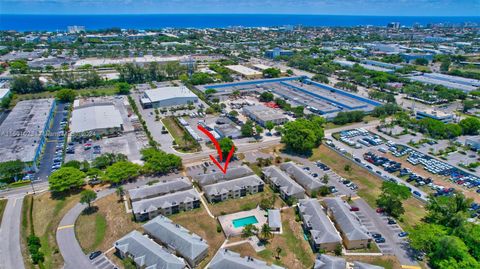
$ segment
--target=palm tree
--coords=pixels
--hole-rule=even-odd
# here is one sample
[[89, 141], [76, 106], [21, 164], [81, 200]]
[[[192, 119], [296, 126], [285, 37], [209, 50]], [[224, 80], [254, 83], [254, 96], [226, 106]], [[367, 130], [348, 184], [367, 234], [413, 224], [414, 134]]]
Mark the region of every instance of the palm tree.
[[282, 252], [282, 248], [278, 247], [276, 249], [276, 257], [274, 258], [279, 259], [280, 259], [280, 253]]
[[266, 223], [264, 225], [263, 223], [261, 230], [261, 234], [264, 240], [267, 240], [273, 236], [270, 226]]

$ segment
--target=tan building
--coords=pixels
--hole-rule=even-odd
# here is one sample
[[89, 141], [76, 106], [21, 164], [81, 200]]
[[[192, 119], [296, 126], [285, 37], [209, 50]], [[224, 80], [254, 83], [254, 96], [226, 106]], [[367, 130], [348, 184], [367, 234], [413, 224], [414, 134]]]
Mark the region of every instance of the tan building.
[[242, 65], [227, 65], [229, 66], [225, 66], [225, 67], [234, 72], [248, 79], [259, 79], [263, 77], [263, 73], [259, 71], [253, 69]]

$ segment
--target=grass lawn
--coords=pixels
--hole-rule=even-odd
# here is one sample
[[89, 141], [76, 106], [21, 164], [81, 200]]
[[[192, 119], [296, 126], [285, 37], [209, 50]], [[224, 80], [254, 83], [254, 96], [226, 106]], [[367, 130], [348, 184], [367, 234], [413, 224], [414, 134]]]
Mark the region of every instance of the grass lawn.
[[[174, 117], [166, 117], [162, 119], [163, 124], [174, 139], [179, 149], [186, 152], [198, 152], [201, 148], [197, 142], [195, 141], [193, 137], [180, 126], [179, 126]], [[187, 136], [191, 139], [184, 139], [186, 135]]]
[[[300, 223], [295, 222], [295, 216], [294, 209], [282, 210], [283, 234], [277, 234], [270, 240], [266, 247], [266, 249], [258, 253], [256, 253], [249, 243], [243, 244], [229, 248], [233, 251], [260, 259], [272, 263], [290, 268], [311, 268], [314, 262], [315, 256], [308, 242], [304, 240], [302, 227], [301, 227]], [[280, 253], [280, 258], [276, 260], [276, 250], [279, 246], [282, 250]]]
[[401, 265], [396, 258], [397, 257], [391, 256], [345, 256], [344, 258], [348, 261], [350, 262], [357, 261], [371, 264], [384, 267], [386, 269], [402, 269]]
[[[26, 196], [22, 210], [22, 230], [21, 234], [22, 242], [22, 252], [27, 268], [33, 268], [30, 261], [26, 247], [26, 238], [34, 229], [35, 235], [39, 237], [42, 245], [40, 250], [44, 253], [45, 257], [43, 268], [61, 268], [64, 263], [56, 242], [56, 233], [58, 225], [63, 216], [79, 201], [79, 195], [72, 195], [53, 200], [49, 192], [33, 196]], [[32, 209], [32, 216], [30, 219], [29, 212]], [[33, 204], [30, 202], [33, 198]], [[30, 207], [32, 204], [33, 208]]]
[[[372, 208], [376, 208], [376, 199], [381, 193], [380, 189], [382, 182], [382, 180], [372, 174], [364, 168], [357, 165], [353, 162], [344, 158], [337, 153], [322, 144], [320, 147], [314, 150], [311, 160], [319, 160], [327, 165], [338, 174], [343, 177], [353, 181], [357, 184], [359, 188], [357, 192], [358, 196], [362, 197]], [[408, 230], [414, 225], [420, 222], [421, 219], [426, 213], [424, 204], [415, 198], [408, 198], [404, 203], [405, 213], [399, 223], [403, 228]], [[347, 172], [344, 168], [346, 164], [350, 165], [351, 170]]]
[[217, 220], [210, 217], [206, 211], [203, 207], [196, 209], [190, 211], [182, 212], [168, 217], [174, 222], [182, 226], [206, 240], [209, 246], [208, 255], [200, 264], [199, 268], [204, 268], [207, 264], [213, 257], [224, 241], [225, 239], [223, 232], [218, 233], [216, 228], [218, 224]]
[[114, 242], [133, 230], [136, 229], [141, 229], [141, 223], [137, 223], [132, 220], [132, 214], [126, 212], [124, 203], [119, 201], [117, 194], [112, 194], [92, 203], [99, 209], [95, 212], [90, 214], [83, 214], [76, 220], [75, 229], [76, 237], [85, 253], [97, 250], [105, 251], [111, 248]]
[[0, 224], [2, 221], [2, 219], [5, 208], [8, 200], [6, 199], [1, 199], [0, 202]]
[[284, 206], [285, 204], [278, 195], [276, 195], [266, 184], [263, 192], [250, 195], [237, 199], [231, 199], [221, 202], [207, 205], [209, 208], [213, 215], [217, 216], [222, 215], [229, 214], [241, 211], [250, 210], [254, 208], [259, 204], [261, 200], [267, 198], [271, 198], [273, 194], [276, 198], [275, 203], [275, 207], [278, 208]]

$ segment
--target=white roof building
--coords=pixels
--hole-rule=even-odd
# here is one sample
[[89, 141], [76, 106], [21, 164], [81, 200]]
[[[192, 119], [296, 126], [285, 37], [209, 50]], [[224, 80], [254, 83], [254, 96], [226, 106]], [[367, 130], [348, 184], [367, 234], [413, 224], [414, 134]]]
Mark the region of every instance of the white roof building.
[[227, 65], [229, 66], [224, 66], [234, 72], [239, 74], [245, 77], [250, 78], [259, 78], [262, 76], [262, 72], [260, 72], [251, 68], [241, 65]]
[[163, 87], [145, 91], [143, 97], [141, 98], [141, 102], [144, 107], [149, 106], [156, 107], [185, 105], [191, 102], [193, 103], [198, 101], [198, 97], [184, 85], [179, 87]]
[[71, 131], [73, 134], [78, 133], [82, 133], [90, 131], [98, 132], [106, 129], [123, 128], [123, 122], [122, 117], [120, 113], [113, 104], [109, 103], [103, 104], [97, 104], [85, 106], [78, 107], [73, 110], [72, 114], [72, 118]]

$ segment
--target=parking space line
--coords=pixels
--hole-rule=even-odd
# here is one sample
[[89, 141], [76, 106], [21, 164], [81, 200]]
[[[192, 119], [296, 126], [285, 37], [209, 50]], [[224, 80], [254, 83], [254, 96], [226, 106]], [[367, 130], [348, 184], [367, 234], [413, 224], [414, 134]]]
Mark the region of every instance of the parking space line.
[[402, 268], [409, 269], [421, 269], [421, 268], [420, 266], [408, 265], [401, 265]]
[[73, 225], [67, 225], [59, 227], [58, 226], [57, 230], [60, 230], [68, 228], [72, 228], [75, 226]]

